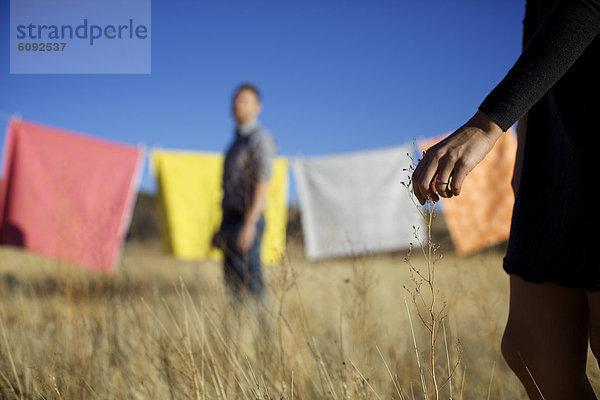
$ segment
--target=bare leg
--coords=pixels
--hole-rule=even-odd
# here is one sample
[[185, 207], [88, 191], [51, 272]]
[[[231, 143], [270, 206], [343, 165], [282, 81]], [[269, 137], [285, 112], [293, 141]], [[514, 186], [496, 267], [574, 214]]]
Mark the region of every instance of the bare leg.
[[600, 293], [587, 293], [589, 308], [590, 320], [589, 324], [589, 328], [590, 346], [594, 355], [600, 366]]
[[508, 320], [502, 342], [502, 352], [508, 364], [521, 381], [531, 399], [563, 400], [578, 399], [596, 399], [585, 372], [588, 346], [588, 304], [586, 291], [568, 289], [552, 284], [536, 284], [527, 282], [516, 276], [510, 275], [510, 307]]

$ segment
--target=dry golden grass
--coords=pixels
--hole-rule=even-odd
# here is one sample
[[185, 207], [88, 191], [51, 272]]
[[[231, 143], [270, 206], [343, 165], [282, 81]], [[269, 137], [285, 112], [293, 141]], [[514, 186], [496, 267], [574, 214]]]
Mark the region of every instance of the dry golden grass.
[[[69, 266], [12, 248], [0, 248], [0, 398], [13, 399], [402, 399], [436, 398], [429, 368], [430, 333], [418, 317], [410, 293], [415, 287], [404, 252], [310, 263], [304, 260], [301, 247], [292, 241], [285, 265], [264, 270], [270, 294], [264, 307], [236, 303], [224, 293], [220, 263], [183, 261], [161, 254], [159, 244], [127, 243], [118, 275], [107, 276]], [[436, 344], [436, 376], [440, 399], [525, 399], [525, 394], [499, 354], [500, 339], [507, 314], [509, 280], [501, 268], [502, 249], [493, 249], [471, 257], [458, 258], [442, 240], [443, 259], [436, 264], [437, 304], [446, 304], [444, 320]], [[410, 263], [418, 269], [427, 267], [425, 258], [413, 251]], [[590, 357], [590, 375], [594, 387], [600, 387], [600, 375]], [[460, 362], [448, 382], [448, 372], [460, 358]], [[429, 395], [425, 397], [422, 381]]]

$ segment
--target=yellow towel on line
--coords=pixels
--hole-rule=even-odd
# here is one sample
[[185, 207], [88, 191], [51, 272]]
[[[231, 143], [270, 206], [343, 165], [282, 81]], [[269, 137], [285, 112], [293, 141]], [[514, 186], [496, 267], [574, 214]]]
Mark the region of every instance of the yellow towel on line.
[[[151, 156], [152, 164], [157, 181], [163, 231], [163, 244], [165, 249], [181, 259], [222, 259], [221, 251], [211, 246], [212, 235], [219, 228], [222, 217], [221, 202], [223, 194], [221, 184], [223, 171], [224, 155], [217, 153], [201, 153], [177, 151], [153, 150]], [[277, 265], [282, 262], [285, 251], [289, 180], [287, 159], [279, 157], [274, 162], [267, 201], [264, 213], [266, 226], [264, 231], [261, 252], [261, 259], [264, 265]]]

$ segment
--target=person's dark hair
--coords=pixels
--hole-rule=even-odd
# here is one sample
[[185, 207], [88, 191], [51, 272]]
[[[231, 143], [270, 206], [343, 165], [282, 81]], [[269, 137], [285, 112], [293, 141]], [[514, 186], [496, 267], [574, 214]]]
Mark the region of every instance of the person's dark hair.
[[259, 101], [260, 103], [262, 100], [261, 95], [259, 90], [258, 89], [254, 84], [246, 82], [247, 83], [243, 83], [237, 87], [235, 91], [234, 90], [233, 99], [235, 100], [239, 93], [245, 90], [247, 90], [253, 92]]

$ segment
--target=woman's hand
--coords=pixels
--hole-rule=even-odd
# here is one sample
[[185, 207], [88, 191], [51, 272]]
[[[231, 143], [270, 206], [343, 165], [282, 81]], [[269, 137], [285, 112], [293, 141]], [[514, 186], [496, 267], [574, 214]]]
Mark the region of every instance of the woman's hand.
[[468, 122], [446, 138], [440, 142], [428, 149], [423, 158], [418, 164], [412, 176], [413, 191], [421, 205], [425, 204], [426, 200], [438, 201], [439, 196], [447, 198], [460, 194], [463, 182], [468, 173], [487, 155], [503, 132], [499, 126], [479, 110]]

